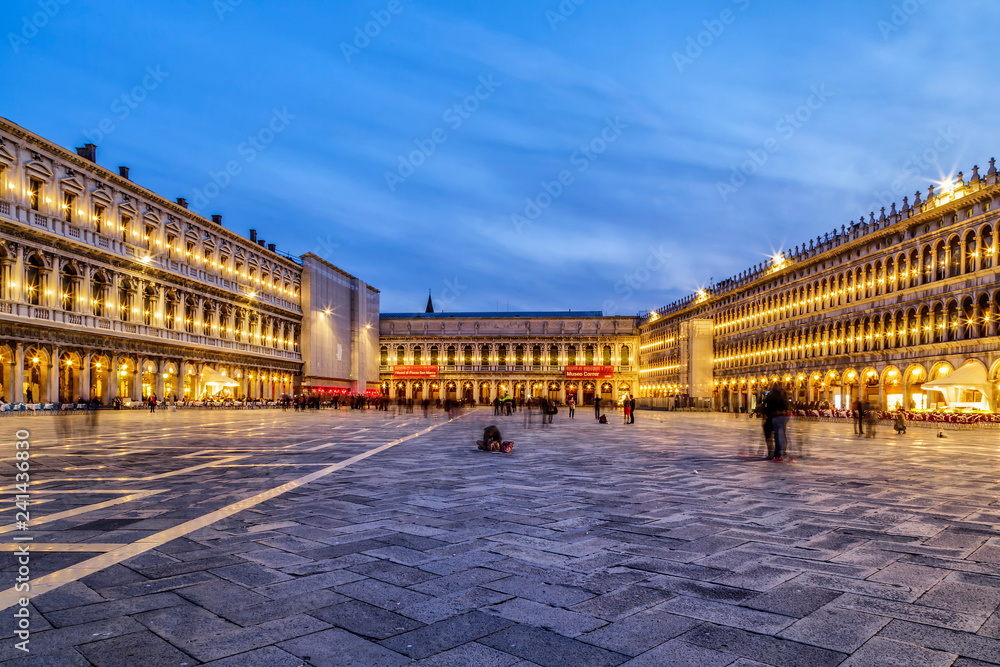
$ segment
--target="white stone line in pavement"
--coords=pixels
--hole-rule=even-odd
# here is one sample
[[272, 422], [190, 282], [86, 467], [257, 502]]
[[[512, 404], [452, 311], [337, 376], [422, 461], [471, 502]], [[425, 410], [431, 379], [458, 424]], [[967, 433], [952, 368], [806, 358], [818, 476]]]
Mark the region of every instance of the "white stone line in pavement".
[[224, 457], [219, 459], [178, 470], [140, 478], [140, 481], [152, 481], [184, 474], [205, 468], [218, 466], [223, 468], [228, 463], [242, 459], [249, 458], [249, 454], [245, 455], [237, 455]]
[[[42, 524], [76, 516], [85, 513], [141, 499], [167, 491], [167, 488], [157, 490], [145, 490], [132, 492], [128, 495], [99, 503], [83, 506], [49, 515], [29, 521], [32, 527]], [[14, 524], [0, 527], [0, 534], [16, 531], [18, 527]]]
[[[111, 551], [125, 545], [121, 543], [30, 543], [30, 551], [33, 553], [89, 553], [91, 552], [102, 553]], [[14, 552], [24, 547], [26, 543], [22, 542], [20, 543], [0, 544], [0, 551], [5, 551]]]
[[[434, 424], [420, 431], [371, 449], [272, 489], [255, 495], [169, 529], [154, 534], [89, 559], [70, 567], [42, 576], [31, 584], [31, 597], [36, 597], [50, 591], [155, 548], [278, 496], [322, 478], [397, 445], [425, 434], [453, 420], [449, 420]], [[11, 588], [0, 593], [0, 612], [18, 603], [23, 594]]]

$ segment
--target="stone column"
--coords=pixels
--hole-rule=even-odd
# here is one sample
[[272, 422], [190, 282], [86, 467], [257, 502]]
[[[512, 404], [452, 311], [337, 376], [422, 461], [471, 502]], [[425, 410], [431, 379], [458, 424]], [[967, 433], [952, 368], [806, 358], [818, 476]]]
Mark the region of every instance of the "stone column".
[[155, 393], [159, 401], [165, 400], [165, 380], [164, 375], [165, 371], [164, 369], [166, 365], [165, 360], [161, 360], [156, 375]]
[[91, 397], [90, 393], [91, 381], [91, 368], [92, 354], [89, 352], [83, 354], [81, 363], [82, 367], [80, 371], [80, 386], [78, 396], [82, 398], [86, 401], [89, 401]]
[[119, 360], [117, 354], [112, 354], [110, 357], [110, 366], [108, 370], [109, 381], [108, 379], [107, 399], [106, 403], [109, 404], [112, 399], [118, 397], [119, 372], [118, 365]]
[[19, 403], [24, 401], [24, 370], [25, 352], [23, 343], [17, 342], [15, 349], [13, 374], [13, 385], [11, 395], [11, 401]]
[[142, 388], [141, 384], [142, 374], [142, 370], [137, 362], [132, 374], [133, 376], [132, 383], [131, 400], [138, 401], [142, 399]]
[[53, 346], [50, 351], [47, 369], [47, 386], [46, 399], [42, 402], [55, 403], [59, 401], [59, 390], [60, 368], [59, 360], [60, 351], [57, 346]]
[[11, 300], [25, 303], [24, 294], [25, 296], [24, 282], [26, 278], [24, 267], [24, 246], [18, 245], [16, 253], [16, 257], [13, 276], [14, 286], [12, 289]]

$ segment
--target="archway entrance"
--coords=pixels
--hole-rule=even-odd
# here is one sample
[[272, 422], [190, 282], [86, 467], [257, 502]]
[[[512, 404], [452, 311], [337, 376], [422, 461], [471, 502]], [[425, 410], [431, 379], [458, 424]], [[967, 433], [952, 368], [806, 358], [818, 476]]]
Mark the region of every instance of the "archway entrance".
[[595, 386], [592, 382], [587, 382], [583, 384], [583, 401], [580, 405], [592, 405], [594, 401], [595, 395]]
[[548, 386], [548, 400], [555, 402], [560, 402], [560, 384], [557, 382], [550, 382]]

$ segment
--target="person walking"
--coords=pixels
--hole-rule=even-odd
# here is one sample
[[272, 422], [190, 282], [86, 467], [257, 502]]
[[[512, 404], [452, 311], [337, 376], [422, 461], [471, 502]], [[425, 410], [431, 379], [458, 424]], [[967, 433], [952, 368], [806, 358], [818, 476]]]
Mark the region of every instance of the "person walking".
[[575, 409], [575, 399], [571, 396], [568, 401], [568, 410], [570, 419], [574, 419]]
[[862, 404], [860, 399], [853, 402], [851, 408], [853, 413], [854, 423], [854, 431], [857, 436], [860, 437], [864, 435], [864, 413]]
[[150, 411], [150, 413], [155, 413], [157, 402], [157, 398], [155, 394], [151, 394], [148, 400]]
[[595, 394], [594, 402], [595, 414], [595, 419], [600, 419], [601, 413], [601, 401], [600, 396]]
[[623, 401], [623, 407], [624, 425], [630, 424], [631, 414], [631, 406], [630, 402], [627, 397]]
[[787, 446], [786, 426], [792, 409], [784, 389], [776, 383], [764, 399], [764, 411], [766, 418], [770, 418], [774, 429], [774, 455], [771, 460], [778, 462], [783, 461]]

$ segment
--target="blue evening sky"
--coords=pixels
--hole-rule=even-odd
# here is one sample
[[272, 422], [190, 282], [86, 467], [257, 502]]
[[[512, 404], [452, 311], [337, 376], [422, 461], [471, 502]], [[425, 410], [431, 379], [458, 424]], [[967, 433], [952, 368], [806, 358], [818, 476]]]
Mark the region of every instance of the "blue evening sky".
[[991, 62], [1000, 7], [988, 0], [850, 0], [818, 3], [784, 0], [717, 0], [706, 2], [551, 0], [458, 3], [439, 0], [162, 0], [158, 1], [8, 0], [0, 6], [0, 62], [7, 77], [0, 115], [70, 149], [93, 138], [102, 166], [130, 165], [134, 181], [167, 197], [186, 196], [201, 215], [223, 214], [225, 225], [245, 235], [250, 228], [291, 255], [313, 251], [382, 290], [382, 311], [421, 311], [431, 288], [438, 308], [449, 310], [568, 309], [629, 313], [654, 308], [866, 214], [962, 169], [966, 177], [1000, 151], [997, 96]]

